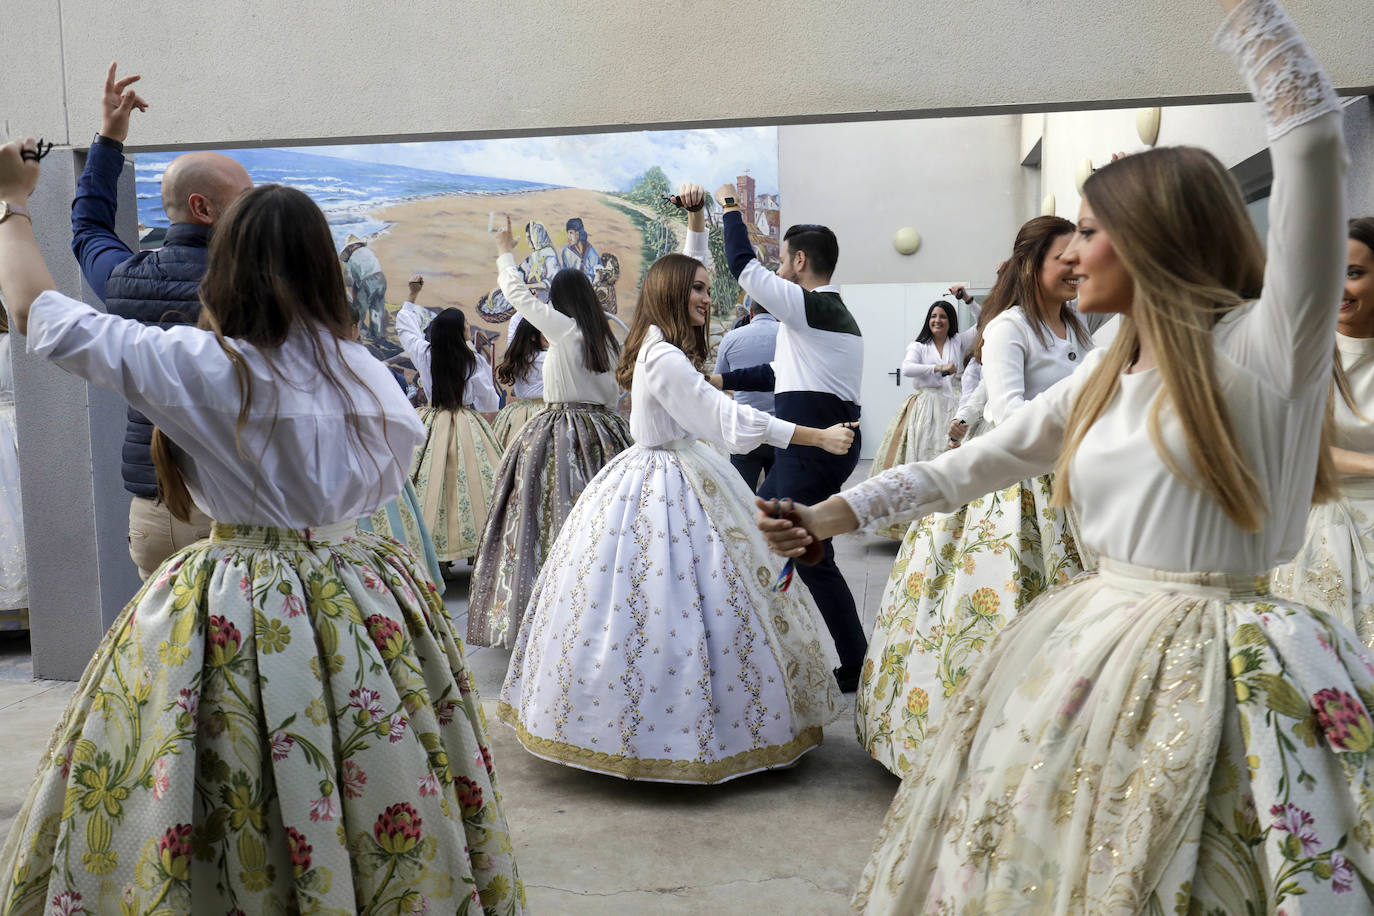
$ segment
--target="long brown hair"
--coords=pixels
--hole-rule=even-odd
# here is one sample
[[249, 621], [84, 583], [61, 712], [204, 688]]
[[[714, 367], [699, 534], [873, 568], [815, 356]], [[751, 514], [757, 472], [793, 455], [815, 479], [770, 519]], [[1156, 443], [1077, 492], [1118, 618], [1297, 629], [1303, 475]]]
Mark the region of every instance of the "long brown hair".
[[517, 326], [508, 345], [504, 356], [496, 371], [497, 378], [503, 386], [512, 387], [518, 382], [526, 379], [534, 365], [537, 355], [544, 350], [541, 331], [531, 322], [523, 319]]
[[578, 268], [565, 268], [554, 275], [549, 286], [549, 305], [575, 320], [581, 332], [583, 365], [587, 371], [598, 374], [610, 371], [621, 346], [611, 331], [609, 321], [597, 298], [595, 289], [584, 273]]
[[[255, 396], [251, 375], [241, 353], [228, 340], [233, 337], [259, 347], [276, 377], [285, 378], [270, 356], [297, 329], [316, 329], [328, 334], [306, 333], [314, 365], [325, 383], [336, 389], [349, 409], [349, 432], [358, 435], [352, 399], [334, 367], [342, 366], [345, 374], [361, 386], [362, 382], [344, 360], [339, 342], [351, 339], [354, 327], [328, 223], [316, 204], [301, 191], [278, 185], [262, 185], [242, 195], [227, 209], [215, 226], [208, 252], [208, 267], [198, 290], [202, 306], [198, 325], [213, 332], [219, 345], [234, 367], [241, 401], [235, 438], [242, 435]], [[152, 449], [161, 497], [175, 517], [187, 520], [193, 505], [170, 443], [160, 430], [154, 430]]]
[[[1043, 303], [1039, 276], [1045, 260], [1056, 240], [1074, 233], [1075, 227], [1070, 221], [1056, 216], [1037, 216], [1024, 224], [1017, 233], [1011, 255], [999, 268], [994, 286], [985, 297], [978, 319], [979, 334], [970, 355], [981, 361], [984, 329], [994, 317], [1019, 304], [1025, 313], [1032, 331], [1041, 345], [1047, 344], [1046, 329], [1041, 309], [1052, 307], [1052, 303]], [[1059, 303], [1059, 317], [1080, 343], [1087, 341], [1089, 335], [1075, 309], [1065, 303]]]
[[[1063, 447], [1056, 466], [1054, 505], [1069, 505], [1069, 466], [1085, 435], [1118, 393], [1121, 375], [1137, 357], [1142, 331], [1149, 336], [1163, 387], [1148, 410], [1148, 430], [1155, 449], [1175, 477], [1191, 482], [1217, 502], [1231, 521], [1243, 531], [1259, 531], [1269, 510], [1250, 461], [1242, 449], [1217, 376], [1212, 329], [1223, 316], [1260, 295], [1266, 256], [1234, 179], [1214, 156], [1198, 148], [1159, 148], [1127, 157], [1093, 173], [1082, 194], [1132, 279], [1135, 292], [1130, 316], [1123, 314], [1115, 341], [1076, 397], [1068, 416]], [[1163, 442], [1159, 420], [1165, 408], [1179, 420], [1193, 472], [1189, 475]], [[1334, 469], [1329, 449], [1330, 422], [1323, 432], [1313, 500], [1323, 501], [1334, 493]]]
[[698, 369], [703, 367], [709, 353], [705, 326], [693, 326], [688, 316], [691, 294], [697, 271], [705, 266], [697, 259], [673, 252], [658, 259], [645, 274], [636, 309], [616, 370], [616, 378], [621, 388], [630, 390], [637, 355], [650, 325], [658, 325], [667, 342], [681, 349]]

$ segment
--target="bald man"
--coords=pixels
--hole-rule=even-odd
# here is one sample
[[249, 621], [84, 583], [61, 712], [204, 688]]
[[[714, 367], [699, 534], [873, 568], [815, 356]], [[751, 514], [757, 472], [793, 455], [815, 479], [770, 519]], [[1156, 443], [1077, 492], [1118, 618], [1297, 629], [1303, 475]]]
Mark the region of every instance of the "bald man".
[[[72, 207], [73, 249], [89, 285], [111, 313], [157, 325], [194, 324], [199, 316], [198, 286], [205, 271], [210, 230], [222, 213], [253, 184], [244, 166], [224, 155], [207, 151], [176, 157], [162, 174], [162, 205], [171, 223], [160, 249], [133, 252], [115, 232], [118, 181], [124, 166], [123, 148], [133, 110], [146, 111], [147, 103], [130, 87], [139, 77], [116, 78], [116, 65], [111, 63], [103, 90], [101, 131], [94, 138]], [[144, 580], [173, 552], [209, 535], [210, 520], [197, 511], [189, 524], [175, 519], [160, 500], [150, 448], [152, 424], [130, 407], [121, 457], [125, 488], [132, 494], [129, 527], [130, 554]]]

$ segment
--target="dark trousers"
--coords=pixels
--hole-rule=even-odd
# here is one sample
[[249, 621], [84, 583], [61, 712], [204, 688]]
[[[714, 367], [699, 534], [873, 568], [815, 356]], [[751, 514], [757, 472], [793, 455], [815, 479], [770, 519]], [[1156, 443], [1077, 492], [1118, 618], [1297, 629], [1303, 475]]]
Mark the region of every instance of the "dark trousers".
[[748, 453], [730, 455], [730, 462], [740, 474], [751, 491], [757, 491], [763, 478], [771, 471], [775, 461], [775, 451], [773, 446], [765, 444]]
[[[758, 492], [763, 499], [788, 498], [810, 506], [838, 493], [857, 465], [861, 446], [857, 428], [854, 443], [848, 455], [836, 456], [815, 447], [793, 446], [776, 451], [774, 466]], [[814, 565], [797, 564], [797, 572], [809, 589], [831, 634], [842, 666], [856, 668], [862, 665], [867, 650], [867, 642], [852, 593], [834, 559], [833, 543], [827, 539], [823, 561]], [[859, 407], [829, 394], [813, 392], [786, 392], [776, 394], [775, 407], [777, 417], [799, 424], [820, 428], [859, 419]]]

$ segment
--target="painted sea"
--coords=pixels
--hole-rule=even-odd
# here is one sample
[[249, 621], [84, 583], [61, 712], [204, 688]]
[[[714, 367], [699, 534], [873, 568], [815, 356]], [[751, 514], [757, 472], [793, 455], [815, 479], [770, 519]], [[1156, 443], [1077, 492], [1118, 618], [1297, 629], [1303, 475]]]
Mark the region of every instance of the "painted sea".
[[[542, 190], [556, 186], [525, 181], [458, 174], [332, 157], [275, 148], [223, 150], [246, 167], [255, 184], [279, 183], [304, 191], [321, 207], [329, 222], [336, 246], [342, 248], [349, 234], [366, 239], [387, 228], [387, 223], [368, 217], [368, 212], [382, 206], [409, 200], [454, 194], [498, 194]], [[166, 167], [179, 153], [141, 153], [134, 156], [140, 224], [152, 229], [170, 225], [161, 205], [160, 182]]]

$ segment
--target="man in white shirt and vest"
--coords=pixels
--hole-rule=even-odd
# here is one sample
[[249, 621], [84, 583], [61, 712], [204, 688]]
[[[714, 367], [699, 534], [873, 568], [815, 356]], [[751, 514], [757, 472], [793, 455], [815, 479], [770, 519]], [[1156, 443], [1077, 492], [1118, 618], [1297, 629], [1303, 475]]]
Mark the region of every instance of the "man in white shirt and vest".
[[[723, 220], [727, 263], [746, 293], [780, 322], [773, 362], [712, 377], [712, 383], [734, 391], [774, 391], [774, 414], [780, 419], [820, 428], [860, 419], [859, 395], [864, 361], [860, 328], [830, 282], [838, 257], [838, 244], [833, 232], [824, 226], [806, 224], [789, 227], [782, 242], [778, 272], [769, 271], [757, 259], [731, 184], [717, 190], [717, 199], [724, 208]], [[842, 691], [856, 690], [867, 646], [854, 598], [834, 559], [833, 544], [827, 540], [822, 560], [814, 565], [798, 564], [797, 571], [811, 592], [832, 635], [841, 664], [835, 673]], [[762, 498], [786, 498], [812, 505], [838, 493], [856, 466], [861, 447], [857, 428], [854, 445], [848, 455], [836, 456], [814, 447], [788, 447], [777, 452], [773, 467], [758, 492]]]

